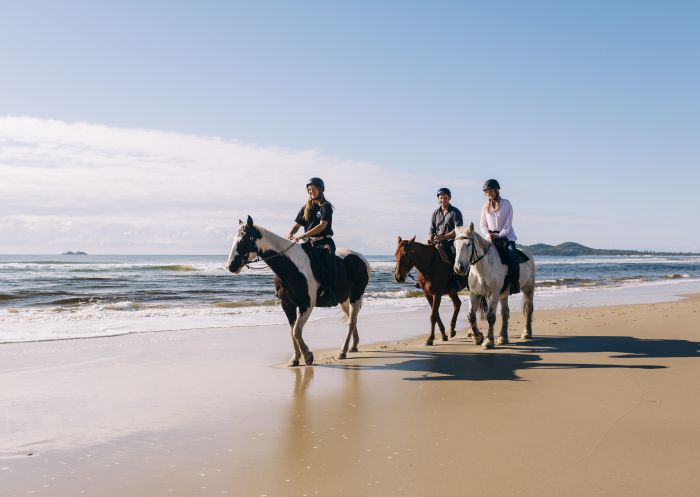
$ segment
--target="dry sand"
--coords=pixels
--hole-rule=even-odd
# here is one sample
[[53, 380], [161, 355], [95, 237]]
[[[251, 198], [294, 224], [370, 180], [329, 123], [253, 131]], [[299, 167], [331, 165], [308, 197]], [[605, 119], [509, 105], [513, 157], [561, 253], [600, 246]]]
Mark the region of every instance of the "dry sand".
[[[342, 362], [332, 360], [332, 351], [317, 351], [317, 366], [291, 369], [282, 366], [290, 349], [286, 328], [192, 331], [0, 346], [0, 496], [246, 496], [464, 496], [696, 496], [700, 491], [700, 355], [699, 296], [679, 302], [536, 312], [535, 339], [484, 351], [465, 338], [463, 315], [457, 339], [424, 348], [427, 310], [360, 318], [361, 352]], [[421, 336], [411, 340], [367, 345], [376, 329], [397, 329]], [[333, 343], [342, 343], [341, 326], [332, 319], [310, 324], [318, 330], [333, 328]], [[510, 335], [517, 339], [523, 318], [514, 312]]]

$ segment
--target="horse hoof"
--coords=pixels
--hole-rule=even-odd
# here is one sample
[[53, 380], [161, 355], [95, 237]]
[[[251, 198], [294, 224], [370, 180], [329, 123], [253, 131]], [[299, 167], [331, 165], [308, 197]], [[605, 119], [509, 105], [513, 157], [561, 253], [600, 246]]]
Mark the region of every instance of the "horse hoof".
[[347, 356], [346, 352], [342, 351], [341, 350], [337, 357], [337, 359], [342, 360], [347, 358]]
[[426, 346], [431, 346], [433, 345], [433, 341], [431, 340], [426, 340], [425, 345]]
[[484, 339], [484, 338], [483, 334], [479, 333], [475, 333], [477, 334], [473, 334], [474, 343], [477, 345], [481, 345]]
[[353, 347], [348, 351], [351, 352], [358, 352], [358, 348], [357, 347]]
[[445, 335], [441, 337], [442, 341], [448, 341], [448, 339], [447, 335]]
[[496, 342], [497, 345], [504, 345], [509, 343], [509, 340], [506, 338], [499, 337]]
[[523, 340], [527, 340], [532, 338], [532, 334], [527, 332], [528, 331], [524, 331], [521, 336], [522, 341]]
[[312, 352], [308, 352], [310, 353], [305, 357], [305, 364], [308, 365], [312, 365], [314, 361], [314, 356]]
[[456, 330], [452, 329], [451, 331], [450, 329], [450, 338], [454, 338], [456, 335]]
[[482, 348], [485, 350], [494, 348], [494, 344], [492, 340], [490, 339], [486, 339], [482, 345]]
[[467, 332], [466, 337], [469, 338], [473, 337], [473, 334], [471, 330]]
[[290, 360], [287, 365], [289, 366], [287, 367], [295, 367], [299, 366], [299, 361], [297, 360]]

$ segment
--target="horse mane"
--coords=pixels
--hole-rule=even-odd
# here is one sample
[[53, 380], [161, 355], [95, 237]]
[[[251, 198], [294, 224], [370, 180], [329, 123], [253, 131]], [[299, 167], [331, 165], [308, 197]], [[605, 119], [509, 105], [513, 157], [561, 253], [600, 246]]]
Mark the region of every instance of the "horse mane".
[[[290, 250], [294, 250], [294, 247], [289, 247], [293, 242], [276, 234], [273, 232], [259, 225], [253, 225], [261, 233], [261, 237], [258, 243], [261, 250], [266, 251], [271, 250], [276, 252], [280, 252]], [[296, 248], [301, 249], [298, 246]]]

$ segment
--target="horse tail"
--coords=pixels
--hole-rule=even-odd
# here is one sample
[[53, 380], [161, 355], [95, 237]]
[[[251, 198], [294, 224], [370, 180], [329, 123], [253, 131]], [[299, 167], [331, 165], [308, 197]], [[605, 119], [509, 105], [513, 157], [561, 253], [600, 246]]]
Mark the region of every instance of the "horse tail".
[[487, 314], [489, 309], [488, 300], [483, 296], [479, 296], [477, 302], [477, 310], [479, 311], [481, 319], [486, 319]]

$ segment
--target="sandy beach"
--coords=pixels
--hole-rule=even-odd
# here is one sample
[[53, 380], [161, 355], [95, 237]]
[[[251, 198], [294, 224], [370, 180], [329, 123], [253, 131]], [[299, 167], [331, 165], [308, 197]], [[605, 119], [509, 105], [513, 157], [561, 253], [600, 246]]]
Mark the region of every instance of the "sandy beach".
[[[315, 367], [285, 368], [290, 349], [287, 326], [148, 333], [105, 338], [0, 345], [0, 496], [210, 496], [421, 495], [544, 496], [551, 495], [696, 496], [700, 481], [696, 468], [700, 446], [700, 358], [699, 295], [674, 302], [536, 311], [535, 339], [483, 351], [466, 338], [466, 315], [460, 318], [457, 338], [430, 348], [423, 346], [427, 321], [426, 310], [360, 316], [361, 351], [343, 362], [332, 359], [343, 338], [343, 325], [335, 317], [309, 323], [306, 341], [317, 354]], [[523, 316], [512, 310], [511, 337], [519, 336]], [[390, 340], [391, 334], [412, 339]]]

